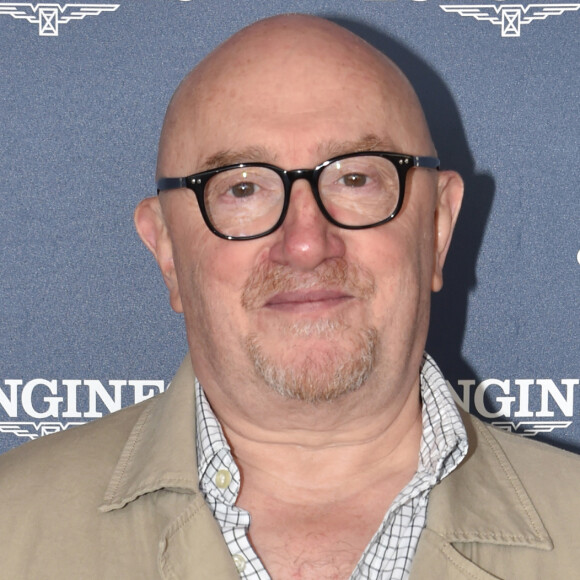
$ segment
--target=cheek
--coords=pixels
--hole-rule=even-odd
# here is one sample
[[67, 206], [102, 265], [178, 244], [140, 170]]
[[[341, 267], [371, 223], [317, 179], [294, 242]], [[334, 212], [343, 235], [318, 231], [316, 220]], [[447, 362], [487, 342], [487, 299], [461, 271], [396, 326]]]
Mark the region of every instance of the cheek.
[[401, 332], [408, 328], [414, 329], [425, 321], [429, 309], [432, 263], [432, 229], [423, 227], [424, 235], [419, 233], [418, 224], [401, 222], [395, 226], [395, 222], [384, 227], [393, 226], [392, 230], [373, 243], [375, 250], [367, 262], [368, 266], [376, 276], [377, 294], [374, 306], [375, 318], [388, 335], [396, 328]]
[[[201, 324], [210, 304], [216, 300], [222, 286], [233, 281], [228, 274], [228, 244], [232, 243], [221, 240], [209, 231], [202, 218], [195, 196], [186, 192], [175, 192], [165, 209], [171, 237], [174, 260], [180, 295], [183, 305], [185, 317], [193, 323]], [[230, 269], [229, 273], [233, 274], [236, 270]]]
[[239, 328], [244, 325], [244, 315], [241, 305], [241, 293], [250, 268], [247, 257], [243, 255], [243, 248], [239, 247], [241, 243], [231, 242], [219, 239], [209, 232], [192, 238], [189, 246], [181, 247], [178, 256], [177, 266], [180, 289], [188, 331], [205, 339], [224, 340], [239, 333]]

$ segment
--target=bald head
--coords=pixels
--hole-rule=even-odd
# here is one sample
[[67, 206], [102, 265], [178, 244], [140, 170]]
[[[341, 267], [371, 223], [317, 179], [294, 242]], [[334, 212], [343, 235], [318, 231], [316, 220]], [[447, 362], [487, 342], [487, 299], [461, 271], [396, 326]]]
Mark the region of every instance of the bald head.
[[[289, 131], [283, 138], [293, 138], [300, 126], [291, 124], [304, 123], [303, 129], [308, 130], [308, 122], [318, 114], [335, 115], [339, 125], [351, 109], [367, 108], [370, 121], [368, 129], [359, 127], [360, 136], [350, 135], [345, 140], [356, 141], [361, 135], [377, 137], [377, 147], [423, 155], [433, 154], [434, 150], [422, 110], [414, 90], [404, 75], [387, 57], [347, 30], [324, 19], [303, 15], [283, 15], [260, 21], [242, 30], [227, 40], [199, 63], [180, 84], [168, 108], [161, 137], [158, 162], [158, 176], [165, 176], [190, 173], [206, 168], [212, 161], [220, 161], [219, 155], [238, 146], [234, 141], [216, 144], [217, 150], [207, 149], [217, 127], [237, 121], [263, 124], [266, 132], [269, 118], [287, 119]], [[384, 121], [388, 134], [375, 135], [378, 118]]]

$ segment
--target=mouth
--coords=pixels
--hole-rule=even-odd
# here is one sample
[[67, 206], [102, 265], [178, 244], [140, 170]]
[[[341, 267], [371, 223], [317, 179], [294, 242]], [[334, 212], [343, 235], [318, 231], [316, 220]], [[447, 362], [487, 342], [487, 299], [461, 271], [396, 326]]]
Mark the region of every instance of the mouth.
[[285, 265], [264, 263], [252, 271], [242, 290], [241, 303], [245, 311], [280, 312], [286, 311], [294, 313], [330, 311], [350, 302], [371, 299], [375, 291], [374, 279], [371, 273], [355, 264], [348, 265], [343, 259], [329, 259], [310, 272], [298, 272]]
[[314, 312], [329, 309], [346, 303], [355, 297], [341, 290], [325, 289], [313, 289], [309, 289], [297, 290], [277, 293], [268, 299], [263, 307], [271, 310], [293, 312], [293, 313], [306, 312]]

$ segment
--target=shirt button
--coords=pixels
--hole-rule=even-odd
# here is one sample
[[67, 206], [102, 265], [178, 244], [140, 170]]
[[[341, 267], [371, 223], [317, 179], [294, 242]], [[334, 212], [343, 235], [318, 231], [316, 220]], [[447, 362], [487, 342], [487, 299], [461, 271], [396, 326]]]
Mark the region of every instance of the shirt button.
[[238, 553], [234, 555], [233, 554], [233, 559], [239, 573], [240, 572], [241, 573], [244, 569], [246, 564], [246, 560], [244, 556], [242, 554]]
[[231, 473], [227, 470], [223, 469], [218, 471], [215, 477], [215, 483], [219, 489], [226, 489], [229, 485], [231, 481]]

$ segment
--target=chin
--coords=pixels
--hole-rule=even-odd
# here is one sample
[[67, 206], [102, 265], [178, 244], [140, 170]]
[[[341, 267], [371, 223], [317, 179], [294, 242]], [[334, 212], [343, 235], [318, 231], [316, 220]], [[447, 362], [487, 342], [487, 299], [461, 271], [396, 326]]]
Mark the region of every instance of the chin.
[[[285, 343], [285, 351], [281, 353], [271, 354], [266, 346], [255, 334], [246, 338], [246, 349], [258, 377], [265, 383], [267, 387], [286, 399], [303, 401], [314, 404], [333, 401], [359, 389], [366, 381], [375, 367], [376, 354], [378, 350], [378, 332], [373, 328], [359, 331], [347, 338], [343, 332], [337, 335], [334, 323], [323, 321], [293, 323], [292, 334]], [[334, 335], [334, 341], [330, 335]]]

